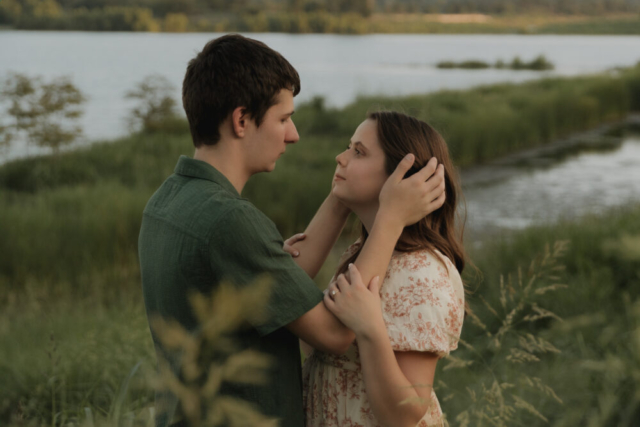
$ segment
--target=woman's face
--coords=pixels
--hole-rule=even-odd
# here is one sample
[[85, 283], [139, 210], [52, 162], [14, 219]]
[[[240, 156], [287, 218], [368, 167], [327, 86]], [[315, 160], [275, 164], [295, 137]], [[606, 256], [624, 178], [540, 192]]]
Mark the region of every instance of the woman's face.
[[377, 123], [373, 120], [367, 119], [359, 125], [351, 139], [351, 142], [346, 150], [336, 156], [337, 165], [334, 180], [333, 194], [340, 200], [348, 206], [377, 204], [380, 191], [388, 177], [384, 167], [385, 161], [385, 156], [378, 141], [377, 132]]

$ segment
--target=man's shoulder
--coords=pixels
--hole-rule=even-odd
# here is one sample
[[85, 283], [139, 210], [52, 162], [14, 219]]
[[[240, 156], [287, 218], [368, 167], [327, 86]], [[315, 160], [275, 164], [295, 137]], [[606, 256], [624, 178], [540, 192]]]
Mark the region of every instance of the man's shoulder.
[[247, 200], [229, 192], [214, 182], [186, 177], [176, 174], [169, 176], [150, 198], [144, 210], [144, 217], [162, 221], [175, 226], [186, 227], [204, 237], [208, 230], [218, 227], [220, 222], [227, 222], [229, 217], [244, 218], [250, 218], [255, 222], [261, 213], [253, 204]]

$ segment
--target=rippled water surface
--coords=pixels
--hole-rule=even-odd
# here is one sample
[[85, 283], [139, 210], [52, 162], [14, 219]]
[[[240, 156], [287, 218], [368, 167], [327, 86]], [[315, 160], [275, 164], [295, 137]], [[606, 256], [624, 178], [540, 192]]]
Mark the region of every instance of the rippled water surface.
[[465, 194], [468, 212], [468, 224], [472, 230], [495, 229], [522, 229], [534, 224], [552, 222], [564, 217], [573, 218], [589, 213], [598, 213], [614, 207], [640, 201], [640, 137], [631, 137], [624, 140], [618, 149], [606, 152], [583, 152], [547, 168], [524, 170], [519, 174], [500, 182], [483, 186], [476, 186], [466, 183]]

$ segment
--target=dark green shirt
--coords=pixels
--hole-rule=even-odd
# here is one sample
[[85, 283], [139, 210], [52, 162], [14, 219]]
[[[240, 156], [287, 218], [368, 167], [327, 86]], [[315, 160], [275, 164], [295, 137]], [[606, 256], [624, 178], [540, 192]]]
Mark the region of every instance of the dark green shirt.
[[[223, 279], [239, 286], [252, 283], [257, 276], [267, 273], [274, 279], [271, 296], [265, 303], [266, 320], [239, 333], [243, 346], [272, 355], [276, 362], [271, 372], [271, 380], [268, 386], [225, 384], [222, 393], [254, 402], [263, 414], [282, 418], [282, 427], [300, 427], [304, 425], [302, 401], [301, 366], [298, 338], [283, 327], [308, 311], [322, 301], [323, 295], [312, 280], [283, 249], [283, 240], [274, 223], [246, 199], [242, 198], [225, 176], [208, 163], [181, 156], [174, 171], [149, 200], [144, 211], [139, 238], [139, 254], [144, 298], [148, 317], [158, 315], [176, 320], [189, 331], [195, 331], [199, 326], [189, 304], [188, 293], [193, 290], [205, 293], [212, 292]], [[180, 406], [175, 396], [166, 393], [156, 396], [157, 422], [161, 427], [180, 416]], [[180, 361], [168, 355], [152, 332], [158, 357], [167, 358], [175, 372]]]

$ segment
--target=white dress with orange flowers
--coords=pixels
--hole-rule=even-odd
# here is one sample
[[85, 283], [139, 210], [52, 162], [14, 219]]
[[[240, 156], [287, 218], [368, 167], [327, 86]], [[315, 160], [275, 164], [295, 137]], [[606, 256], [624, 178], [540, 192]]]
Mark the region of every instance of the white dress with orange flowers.
[[[447, 268], [425, 249], [413, 252], [393, 254], [387, 273], [380, 290], [383, 315], [393, 350], [398, 351], [427, 351], [437, 353], [441, 358], [457, 348], [464, 317], [464, 292], [460, 275], [451, 261], [436, 249]], [[307, 427], [377, 427], [381, 424], [376, 420], [367, 398], [362, 374], [357, 342], [353, 343], [345, 355], [337, 356], [314, 350], [306, 359], [303, 367], [304, 401]], [[417, 427], [443, 426], [442, 412], [435, 392], [431, 389], [430, 406]], [[356, 247], [353, 243], [344, 254], [349, 255]]]

